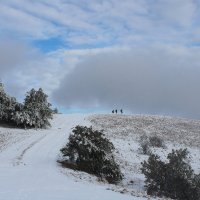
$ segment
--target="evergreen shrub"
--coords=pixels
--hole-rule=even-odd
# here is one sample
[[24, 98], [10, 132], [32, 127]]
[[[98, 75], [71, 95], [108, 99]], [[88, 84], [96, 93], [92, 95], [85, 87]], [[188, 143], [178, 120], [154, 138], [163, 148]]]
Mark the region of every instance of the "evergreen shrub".
[[93, 130], [92, 127], [81, 126], [77, 126], [71, 131], [74, 133], [69, 136], [69, 141], [65, 147], [61, 149], [61, 151], [65, 159], [62, 163], [67, 167], [87, 172], [88, 173], [93, 174], [102, 179], [106, 179], [110, 183], [116, 183], [122, 180], [122, 174], [118, 165], [115, 161], [113, 154], [114, 146], [105, 136], [101, 131]]
[[168, 162], [162, 162], [158, 155], [152, 154], [150, 155], [148, 161], [142, 162], [142, 166], [141, 171], [145, 175], [146, 179], [145, 181], [147, 192], [150, 195], [161, 196], [159, 197], [165, 196], [173, 199], [184, 200], [200, 200], [200, 175], [196, 175], [188, 162], [188, 153], [187, 149], [181, 149], [179, 150], [171, 150], [173, 151], [167, 155]]

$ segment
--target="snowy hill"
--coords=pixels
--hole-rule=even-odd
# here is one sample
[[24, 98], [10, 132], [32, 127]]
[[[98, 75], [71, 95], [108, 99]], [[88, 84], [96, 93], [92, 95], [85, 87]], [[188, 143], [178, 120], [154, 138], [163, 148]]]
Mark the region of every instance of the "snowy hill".
[[[140, 163], [149, 157], [139, 152], [139, 141], [141, 135], [157, 135], [163, 138], [166, 148], [162, 149], [155, 148], [151, 151], [158, 153], [164, 160], [167, 154], [173, 148], [177, 149], [187, 147], [190, 152], [190, 156], [191, 164], [196, 173], [200, 173], [200, 121], [195, 121], [175, 118], [152, 116], [136, 116], [114, 115], [77, 115], [55, 115], [50, 129], [44, 130], [27, 130], [3, 127], [0, 127], [0, 200], [62, 200], [66, 199], [73, 200], [106, 200], [147, 199], [149, 198], [144, 191], [144, 177], [140, 171]], [[114, 144], [116, 148], [115, 153], [116, 159], [119, 164], [124, 175], [124, 179], [122, 183], [116, 186], [98, 182], [96, 177], [84, 173], [62, 168], [56, 161], [59, 156], [59, 151], [66, 142], [72, 128], [77, 125], [92, 125], [97, 129], [104, 129], [106, 135]]]

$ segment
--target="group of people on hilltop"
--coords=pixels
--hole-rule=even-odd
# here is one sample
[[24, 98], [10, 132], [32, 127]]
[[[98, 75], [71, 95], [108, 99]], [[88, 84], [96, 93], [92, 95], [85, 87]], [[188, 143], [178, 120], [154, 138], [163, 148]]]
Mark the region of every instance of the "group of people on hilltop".
[[[116, 108], [116, 110], [112, 110], [113, 115], [115, 112], [117, 115], [118, 111]], [[123, 110], [121, 109], [120, 108], [120, 113], [123, 114]]]

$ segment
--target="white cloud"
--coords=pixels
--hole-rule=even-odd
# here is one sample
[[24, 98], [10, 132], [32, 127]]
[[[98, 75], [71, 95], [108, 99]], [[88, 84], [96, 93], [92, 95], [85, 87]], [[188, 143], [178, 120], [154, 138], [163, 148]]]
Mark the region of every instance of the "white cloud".
[[42, 38], [46, 38], [47, 36], [54, 35], [55, 33], [55, 28], [53, 25], [46, 21], [42, 19], [40, 19], [27, 13], [15, 8], [4, 5], [0, 5], [0, 21], [1, 29], [7, 33], [12, 35], [17, 34], [21, 34], [18, 36], [22, 38], [24, 37], [28, 38], [29, 37]]
[[59, 87], [61, 81], [78, 63], [84, 59], [89, 56], [96, 55], [103, 52], [113, 52], [118, 51], [121, 47], [106, 48], [98, 49], [70, 50], [63, 49], [49, 53], [45, 54], [30, 46], [22, 41], [18, 41], [6, 39], [2, 40], [4, 41], [0, 41], [0, 69], [1, 73], [0, 77], [5, 84], [7, 91], [12, 95], [18, 98], [22, 99], [25, 93], [32, 88], [37, 88], [41, 87], [51, 96], [52, 92]]
[[[58, 36], [71, 45], [76, 44], [90, 44], [94, 44], [102, 42], [106, 43], [112, 41], [112, 44], [126, 43], [134, 44], [134, 36], [140, 36], [144, 42], [148, 43], [157, 39], [162, 43], [171, 41], [173, 44], [178, 38], [178, 42], [184, 43], [188, 35], [188, 31], [187, 28], [190, 27], [190, 32], [195, 31], [196, 27], [192, 25], [199, 22], [198, 17], [199, 7], [194, 0], [160, 0], [154, 1], [150, 0], [135, 0], [115, 1], [117, 0], [103, 1], [65, 1], [59, 0], [55, 1], [39, 0], [38, 1], [22, 0], [18, 1], [14, 0], [0, 1], [0, 25], [2, 30], [6, 32], [12, 31], [23, 37], [31, 37], [35, 39], [41, 39]], [[132, 40], [128, 41], [128, 38], [133, 35]], [[183, 39], [180, 41], [179, 33]]]
[[162, 1], [158, 1], [159, 3], [155, 6], [156, 10], [154, 11], [158, 12], [162, 21], [162, 19], [168, 21], [169, 24], [183, 26], [191, 26], [195, 17], [197, 9], [197, 7], [194, 0], [164, 0]]

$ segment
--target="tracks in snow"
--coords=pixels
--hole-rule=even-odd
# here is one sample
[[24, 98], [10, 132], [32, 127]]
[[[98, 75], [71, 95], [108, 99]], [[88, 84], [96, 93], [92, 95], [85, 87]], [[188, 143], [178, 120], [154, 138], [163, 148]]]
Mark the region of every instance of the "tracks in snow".
[[14, 160], [13, 165], [14, 166], [21, 165], [19, 164], [24, 164], [24, 165], [26, 164], [22, 162], [24, 161], [22, 161], [24, 156], [28, 150], [30, 150], [33, 146], [39, 142], [48, 135], [45, 135], [41, 137], [30, 144], [29, 145], [29, 146], [24, 149], [23, 150], [19, 156]]

